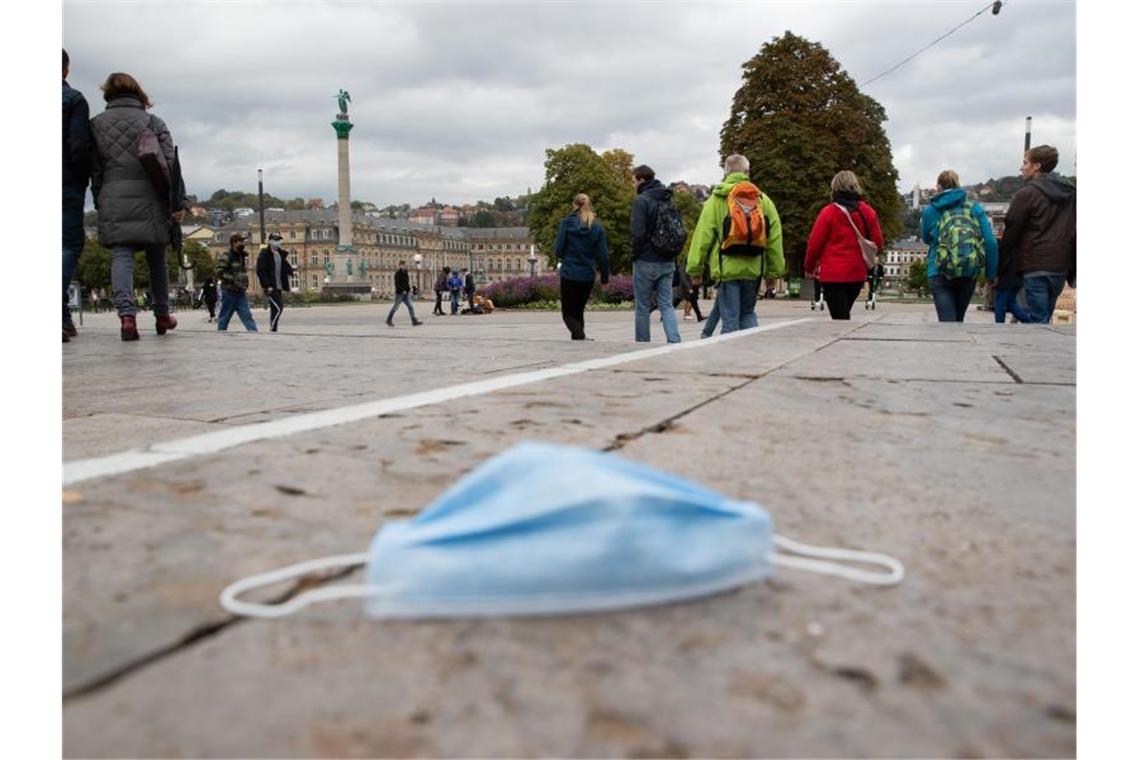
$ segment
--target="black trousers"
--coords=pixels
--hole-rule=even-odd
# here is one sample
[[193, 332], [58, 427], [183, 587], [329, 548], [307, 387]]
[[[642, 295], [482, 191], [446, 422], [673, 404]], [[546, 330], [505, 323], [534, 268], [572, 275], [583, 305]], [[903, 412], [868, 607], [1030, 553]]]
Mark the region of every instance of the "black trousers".
[[216, 299], [212, 301], [205, 301], [205, 305], [208, 310], [210, 320], [215, 318], [216, 303]]
[[283, 291], [273, 289], [266, 291], [270, 314], [270, 329], [273, 333], [277, 331], [279, 321], [284, 308]]
[[863, 281], [847, 283], [822, 283], [824, 299], [828, 307], [830, 315], [833, 320], [849, 320], [852, 307], [857, 300], [863, 285]]
[[561, 304], [562, 316], [564, 323], [570, 332], [572, 339], [579, 340], [585, 339], [584, 326], [584, 310], [594, 285], [593, 281], [579, 281], [561, 278]]
[[689, 303], [694, 311], [698, 321], [702, 321], [703, 317], [700, 310], [698, 298], [698, 287], [694, 287], [688, 291], [686, 299]]
[[442, 308], [442, 300], [443, 292], [438, 290], [435, 291], [436, 298], [434, 307], [433, 311], [433, 315], [444, 315], [444, 312]]

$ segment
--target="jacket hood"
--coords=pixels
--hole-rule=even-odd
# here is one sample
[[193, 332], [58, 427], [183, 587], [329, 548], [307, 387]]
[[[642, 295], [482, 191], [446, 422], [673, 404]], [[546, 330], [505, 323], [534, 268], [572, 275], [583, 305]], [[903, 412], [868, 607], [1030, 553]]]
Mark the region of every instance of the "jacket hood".
[[733, 172], [726, 176], [723, 182], [719, 183], [713, 188], [712, 193], [723, 198], [728, 195], [734, 185], [741, 181], [750, 181], [748, 174], [741, 172]]
[[966, 191], [960, 188], [953, 188], [940, 192], [932, 198], [931, 203], [935, 208], [941, 211], [954, 207], [965, 202], [966, 198]]
[[567, 222], [566, 231], [568, 234], [591, 235], [598, 227], [597, 218], [591, 227], [586, 227], [581, 220], [576, 212], [569, 214], [566, 218]]
[[638, 190], [638, 195], [645, 195], [655, 201], [665, 201], [671, 199], [673, 192], [670, 188], [664, 186], [658, 179], [655, 178], [643, 184]]
[[1075, 187], [1055, 172], [1036, 177], [1027, 183], [1039, 189], [1052, 204], [1061, 204], [1067, 202], [1075, 192]]

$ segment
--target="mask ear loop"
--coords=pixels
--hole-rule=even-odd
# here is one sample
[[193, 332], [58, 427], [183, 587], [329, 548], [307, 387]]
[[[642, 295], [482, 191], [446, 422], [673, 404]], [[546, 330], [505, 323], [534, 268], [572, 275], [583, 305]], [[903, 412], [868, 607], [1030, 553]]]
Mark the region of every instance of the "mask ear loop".
[[[885, 554], [842, 549], [810, 546], [774, 533], [773, 544], [788, 553], [771, 552], [768, 558], [775, 564], [823, 574], [832, 575], [871, 585], [892, 586], [901, 583], [905, 576], [904, 566], [896, 559]], [[872, 572], [818, 559], [807, 559], [808, 557], [859, 562], [885, 567], [889, 573]]]
[[348, 568], [368, 563], [368, 553], [336, 555], [311, 560], [241, 579], [227, 586], [220, 595], [220, 602], [223, 608], [235, 615], [262, 618], [276, 618], [289, 615], [306, 606], [315, 602], [351, 598], [367, 597], [375, 594], [376, 590], [366, 585], [345, 585], [320, 588], [304, 592], [281, 603], [269, 604], [239, 601], [236, 597], [247, 591], [304, 576], [321, 570]]

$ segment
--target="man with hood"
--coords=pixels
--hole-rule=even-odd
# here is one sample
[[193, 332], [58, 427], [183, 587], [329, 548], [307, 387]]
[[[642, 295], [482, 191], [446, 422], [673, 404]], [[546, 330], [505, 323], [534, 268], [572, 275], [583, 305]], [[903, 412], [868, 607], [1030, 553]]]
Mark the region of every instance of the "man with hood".
[[290, 278], [293, 273], [293, 269], [288, 259], [288, 255], [281, 245], [283, 238], [279, 233], [274, 232], [269, 235], [268, 246], [260, 251], [256, 263], [256, 273], [261, 287], [265, 293], [269, 304], [271, 332], [276, 332], [284, 304], [284, 292], [290, 291]]
[[1076, 188], [1054, 172], [1060, 157], [1055, 147], [1044, 145], [1034, 147], [1025, 153], [1019, 172], [1027, 184], [1013, 195], [1006, 217], [1004, 233], [1001, 241], [999, 270], [1011, 269], [1021, 275], [1028, 306], [1027, 322], [1049, 323], [1058, 297], [1067, 281], [1075, 287], [1076, 277]]
[[[758, 326], [755, 311], [760, 277], [780, 278], [786, 274], [782, 240], [782, 229], [776, 207], [767, 194], [758, 190], [759, 212], [764, 219], [766, 242], [762, 247], [754, 247], [755, 255], [742, 255], [736, 251], [729, 253], [721, 249], [729, 214], [729, 195], [739, 183], [751, 183], [749, 177], [750, 166], [747, 157], [735, 153], [725, 158], [723, 182], [714, 187], [703, 207], [692, 237], [686, 267], [696, 286], [700, 285], [706, 263], [712, 281], [716, 282], [717, 296], [709, 322], [718, 316], [722, 325], [722, 334]], [[735, 222], [727, 226], [733, 231]]]
[[668, 343], [681, 341], [672, 295], [674, 272], [676, 268], [675, 254], [657, 249], [651, 241], [651, 236], [663, 206], [671, 204], [672, 191], [655, 178], [655, 172], [644, 164], [633, 169], [633, 180], [637, 193], [631, 212], [631, 241], [634, 281], [635, 313], [635, 341], [647, 343], [650, 339], [650, 312], [653, 304], [660, 312]]

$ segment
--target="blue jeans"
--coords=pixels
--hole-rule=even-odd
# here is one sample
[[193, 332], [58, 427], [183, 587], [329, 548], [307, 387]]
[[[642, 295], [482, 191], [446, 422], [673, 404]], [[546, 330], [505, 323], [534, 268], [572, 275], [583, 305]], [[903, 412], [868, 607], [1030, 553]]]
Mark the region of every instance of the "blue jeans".
[[721, 335], [758, 326], [758, 322], [755, 310], [759, 285], [759, 281], [755, 279], [743, 279], [720, 282], [717, 287], [718, 292], [716, 304], [720, 307], [720, 317], [722, 325]]
[[221, 295], [221, 305], [217, 320], [217, 330], [226, 331], [231, 318], [235, 311], [247, 331], [257, 332], [258, 329], [251, 312], [246, 292], [234, 292], [223, 289]]
[[1029, 322], [1029, 317], [1016, 300], [1021, 286], [1009, 288], [994, 288], [994, 315], [996, 323], [1005, 323], [1007, 310], [1020, 322]]
[[977, 284], [977, 279], [968, 277], [961, 277], [949, 279], [942, 275], [936, 275], [929, 278], [929, 286], [934, 302], [939, 322], [963, 322]]
[[651, 305], [655, 302], [660, 314], [668, 343], [677, 343], [681, 341], [673, 300], [673, 276], [676, 266], [674, 262], [634, 261], [635, 325], [635, 341], [647, 343], [650, 339], [650, 322], [649, 317]]
[[1025, 276], [1023, 281], [1028, 305], [1028, 313], [1024, 321], [1030, 323], [1050, 323], [1057, 299], [1065, 286], [1065, 275], [1060, 273]]
[[411, 300], [410, 293], [396, 293], [395, 300], [388, 314], [386, 321], [390, 325], [397, 309], [402, 302], [407, 308], [413, 323], [417, 321], [414, 313], [414, 309]]
[[460, 300], [459, 296], [460, 292], [459, 290], [452, 290], [450, 294], [451, 314], [453, 315], [459, 312], [459, 306]]
[[84, 246], [85, 238], [83, 226], [84, 203], [86, 187], [64, 187], [62, 195], [62, 272], [63, 302], [62, 307], [63, 321], [66, 325], [72, 321], [68, 304], [68, 288], [75, 271]]

